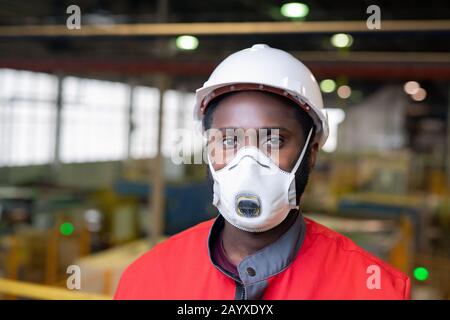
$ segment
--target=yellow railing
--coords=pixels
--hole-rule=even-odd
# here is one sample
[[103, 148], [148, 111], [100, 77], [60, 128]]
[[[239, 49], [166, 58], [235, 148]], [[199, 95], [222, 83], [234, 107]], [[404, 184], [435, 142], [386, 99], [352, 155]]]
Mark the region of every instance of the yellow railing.
[[62, 288], [43, 285], [26, 282], [11, 280], [0, 278], [0, 294], [40, 300], [110, 300], [112, 297], [104, 295], [82, 292], [75, 290], [70, 290]]

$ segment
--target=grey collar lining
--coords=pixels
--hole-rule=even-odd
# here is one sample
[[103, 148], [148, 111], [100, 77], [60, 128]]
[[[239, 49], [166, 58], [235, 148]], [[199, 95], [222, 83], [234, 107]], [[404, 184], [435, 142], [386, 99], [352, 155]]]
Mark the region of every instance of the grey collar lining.
[[[211, 227], [208, 238], [208, 251], [211, 263], [220, 271], [234, 280], [243, 284], [246, 286], [265, 281], [269, 278], [287, 269], [297, 255], [306, 235], [306, 225], [302, 214], [299, 212], [295, 221], [283, 235], [275, 241], [269, 245], [242, 260], [237, 267], [239, 273], [240, 279], [237, 279], [217, 265], [212, 256], [211, 252], [214, 242], [224, 226], [224, 218], [219, 214]], [[257, 273], [253, 276], [248, 275], [247, 268], [253, 268]]]

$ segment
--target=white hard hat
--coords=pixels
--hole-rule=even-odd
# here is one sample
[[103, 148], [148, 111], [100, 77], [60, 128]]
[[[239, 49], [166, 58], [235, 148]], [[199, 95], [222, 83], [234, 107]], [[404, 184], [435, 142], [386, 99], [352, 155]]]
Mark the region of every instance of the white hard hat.
[[301, 62], [285, 51], [273, 48], [265, 44], [256, 44], [250, 47], [230, 55], [217, 66], [203, 86], [196, 90], [194, 115], [197, 120], [202, 120], [205, 110], [211, 100], [223, 94], [234, 91], [253, 90], [267, 91], [284, 96], [294, 101], [310, 115], [315, 125], [315, 141], [319, 143], [320, 147], [325, 143], [329, 132], [327, 118], [324, 113], [323, 101], [319, 87], [315, 78], [309, 69]]

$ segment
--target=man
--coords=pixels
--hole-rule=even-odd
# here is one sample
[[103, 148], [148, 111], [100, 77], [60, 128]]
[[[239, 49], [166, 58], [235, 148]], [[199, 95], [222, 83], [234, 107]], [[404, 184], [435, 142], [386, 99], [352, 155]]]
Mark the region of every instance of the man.
[[303, 216], [300, 210], [301, 196], [307, 183], [309, 174], [315, 163], [318, 151], [327, 138], [328, 130], [321, 94], [315, 78], [302, 63], [286, 52], [260, 44], [230, 55], [214, 71], [207, 82], [196, 93], [196, 114], [208, 136], [208, 177], [214, 192], [213, 203], [221, 214], [215, 219], [202, 223], [176, 235], [149, 251], [127, 268], [122, 277], [116, 293], [115, 299], [408, 299], [410, 288], [409, 278], [357, 246], [349, 239]]

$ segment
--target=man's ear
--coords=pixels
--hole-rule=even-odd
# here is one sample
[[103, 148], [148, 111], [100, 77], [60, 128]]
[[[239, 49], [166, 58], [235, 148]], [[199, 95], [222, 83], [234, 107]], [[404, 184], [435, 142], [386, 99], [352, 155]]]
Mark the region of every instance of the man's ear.
[[310, 152], [309, 163], [309, 167], [311, 171], [314, 168], [316, 161], [319, 148], [319, 147], [318, 143], [313, 143], [315, 144], [312, 144], [310, 148], [311, 148]]

